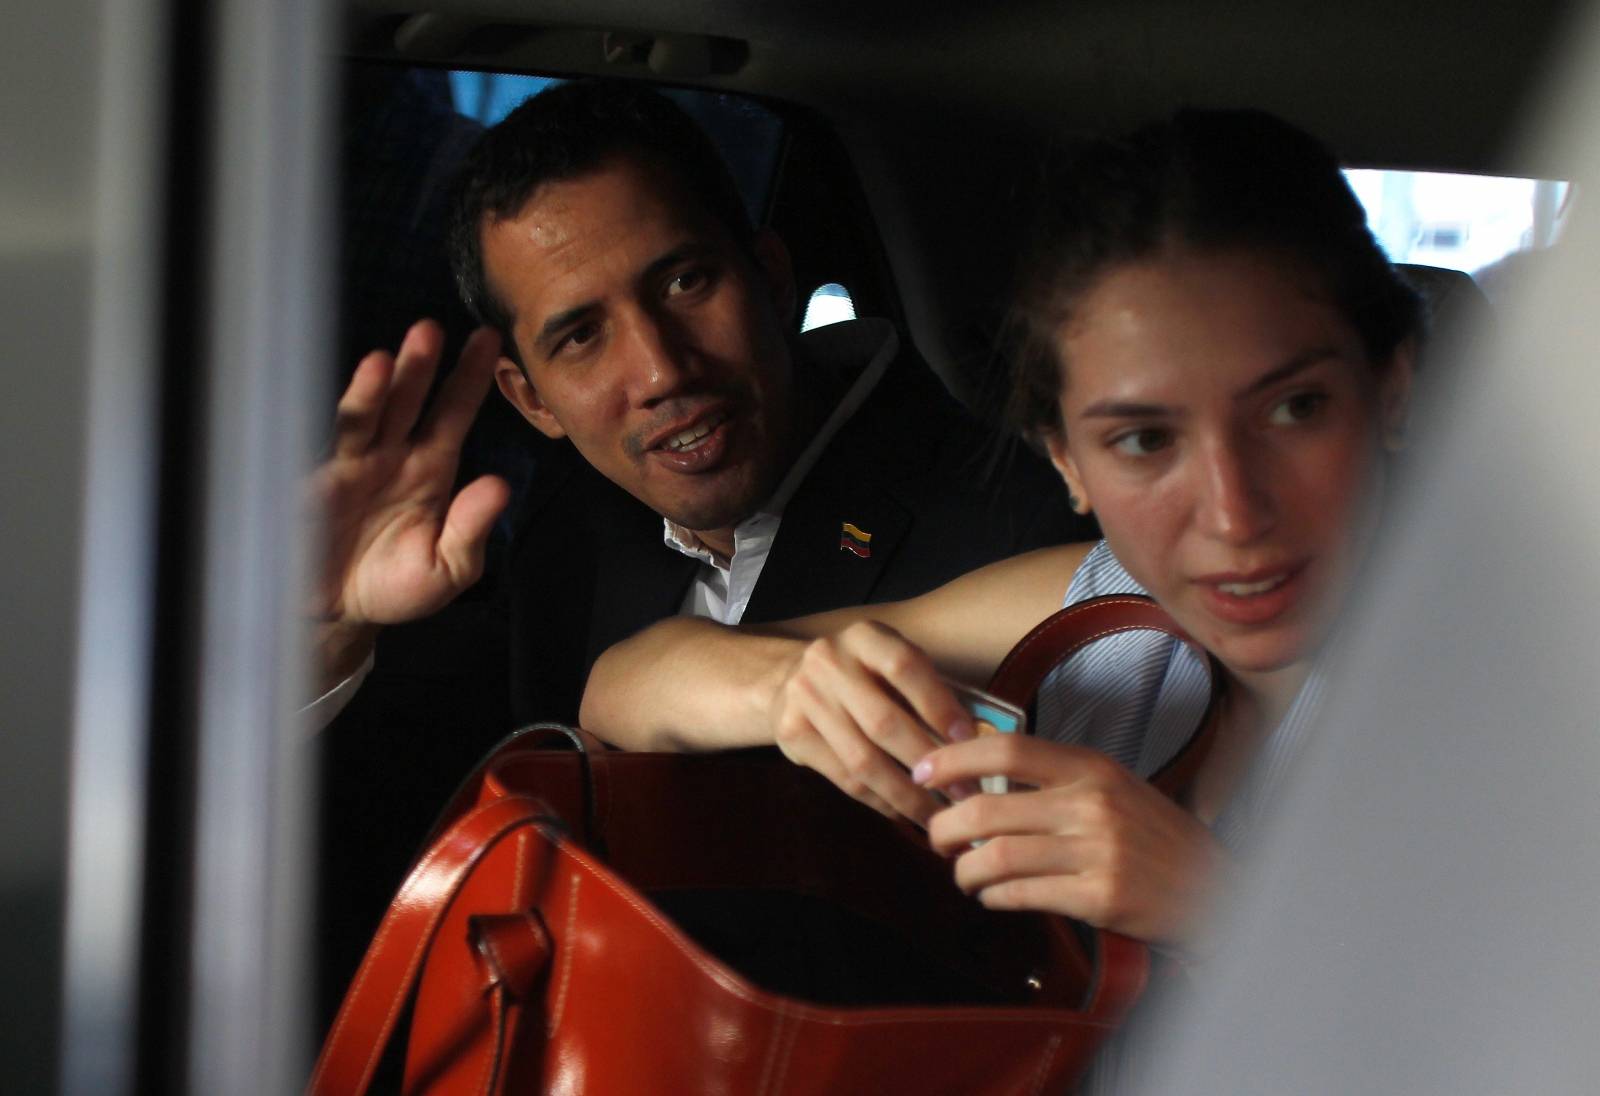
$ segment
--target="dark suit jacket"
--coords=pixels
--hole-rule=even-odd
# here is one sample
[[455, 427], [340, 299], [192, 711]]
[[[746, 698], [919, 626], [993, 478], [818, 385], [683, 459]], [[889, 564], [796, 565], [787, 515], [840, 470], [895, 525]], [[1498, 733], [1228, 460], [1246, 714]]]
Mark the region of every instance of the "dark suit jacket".
[[[785, 507], [777, 536], [742, 620], [763, 623], [850, 605], [899, 600], [925, 592], [983, 564], [1033, 548], [1096, 536], [1094, 525], [1067, 509], [1065, 488], [1046, 461], [1019, 447], [998, 460], [996, 439], [965, 412], [914, 352], [902, 351], [870, 396], [834, 438]], [[649, 624], [677, 613], [699, 564], [663, 544], [663, 520], [571, 453], [533, 496], [510, 565], [512, 712], [516, 723], [545, 719], [574, 720], [589, 667], [606, 648]], [[872, 535], [869, 558], [841, 549], [841, 527], [846, 521]]]

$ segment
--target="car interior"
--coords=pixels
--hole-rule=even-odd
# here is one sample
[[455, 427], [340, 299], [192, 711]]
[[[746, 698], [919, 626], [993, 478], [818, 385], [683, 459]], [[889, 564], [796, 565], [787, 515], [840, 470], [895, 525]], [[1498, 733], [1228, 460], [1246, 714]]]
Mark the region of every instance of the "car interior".
[[[0, 876], [1, 896], [22, 927], [2, 947], [20, 997], [43, 1003], [0, 1041], [28, 1091], [276, 1091], [307, 1062], [313, 945], [280, 878], [298, 877], [300, 911], [313, 906], [307, 858], [282, 858], [286, 832], [303, 843], [314, 798], [338, 793], [284, 757], [303, 754], [278, 728], [303, 670], [287, 592], [304, 549], [287, 523], [295, 476], [322, 444], [333, 396], [367, 348], [395, 345], [413, 318], [432, 314], [447, 325], [447, 360], [472, 328], [442, 258], [442, 222], [451, 174], [477, 133], [545, 81], [587, 76], [656, 83], [705, 125], [729, 160], [754, 217], [783, 236], [794, 257], [803, 308], [895, 320], [955, 395], [992, 422], [998, 418], [996, 345], [1028, 216], [1021, 198], [1053, 146], [1197, 105], [1265, 108], [1323, 137], [1348, 166], [1565, 182], [1559, 215], [1583, 204], [1577, 164], [1529, 141], [1529, 120], [1555, 73], [1577, 5], [1558, 0], [1483, 3], [1271, 0], [1192, 5], [1168, 0], [1023, 0], [979, 5], [876, 3], [741, 4], [732, 0], [367, 0], [236, 8], [150, 1], [134, 26], [108, 2], [39, 19], [37, 50], [24, 35], [0, 47], [20, 88], [0, 114], [21, 137], [12, 197], [22, 228], [0, 227], [9, 320], [23, 352], [8, 371], [7, 470], [47, 466], [48, 480], [7, 482], [3, 511], [40, 514], [5, 581], [31, 649], [5, 655], [6, 732], [0, 750], [16, 791], [2, 832], [36, 841]], [[469, 443], [462, 477], [492, 468], [525, 485], [545, 444], [498, 397], [490, 397]], [[1430, 378], [1456, 336], [1494, 308], [1468, 271], [1425, 261], [1409, 269], [1434, 312]], [[96, 94], [60, 95], [48, 117], [22, 114], [22, 101], [54, 91], [60, 56], [100, 70]], [[50, 385], [21, 381], [22, 362], [52, 353], [67, 363]], [[268, 1030], [288, 1065], [262, 1070], [254, 1030]], [[302, 972], [270, 996], [245, 985], [277, 968]], [[400, 661], [426, 675], [431, 647]], [[258, 438], [261, 419], [289, 424]]]
[[1080, 134], [1119, 130], [1185, 105], [1252, 106], [1277, 113], [1323, 137], [1350, 166], [1564, 178], [1559, 166], [1518, 161], [1517, 122], [1548, 58], [1561, 5], [1483, 6], [1463, 21], [1448, 6], [1360, 3], [1332, 12], [1313, 5], [1266, 3], [1229, 6], [1226, 13], [1168, 5], [1014, 4], [987, 11], [906, 5], [817, 5], [799, 12], [707, 4], [693, 24], [647, 5], [627, 5], [627, 19], [613, 27], [601, 5], [443, 5], [420, 13], [402, 5], [361, 3], [347, 11], [346, 60], [359, 71], [366, 63], [548, 75], [592, 75], [749, 96], [780, 118], [784, 135], [764, 218], [790, 242], [804, 287], [844, 283], [862, 315], [883, 314], [908, 326], [919, 348], [958, 395], [978, 401], [1024, 220], [1018, 197], [1051, 146]]

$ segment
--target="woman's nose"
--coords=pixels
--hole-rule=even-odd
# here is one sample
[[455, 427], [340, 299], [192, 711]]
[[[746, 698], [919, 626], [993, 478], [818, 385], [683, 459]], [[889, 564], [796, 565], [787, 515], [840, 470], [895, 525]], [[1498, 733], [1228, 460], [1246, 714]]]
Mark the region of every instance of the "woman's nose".
[[1199, 520], [1204, 531], [1217, 539], [1234, 544], [1247, 544], [1268, 533], [1275, 523], [1277, 508], [1270, 490], [1271, 471], [1264, 467], [1262, 455], [1233, 441], [1216, 445], [1206, 456]]

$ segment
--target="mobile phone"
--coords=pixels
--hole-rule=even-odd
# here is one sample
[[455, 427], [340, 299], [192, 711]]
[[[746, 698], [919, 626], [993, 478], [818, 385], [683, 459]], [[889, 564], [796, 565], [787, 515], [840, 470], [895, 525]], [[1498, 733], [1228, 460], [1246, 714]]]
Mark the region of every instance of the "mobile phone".
[[[947, 680], [950, 689], [972, 718], [979, 736], [991, 734], [1025, 734], [1027, 726], [1026, 712], [1016, 705], [986, 692]], [[980, 778], [979, 784], [983, 792], [995, 795], [1008, 791], [1008, 778], [997, 775]]]

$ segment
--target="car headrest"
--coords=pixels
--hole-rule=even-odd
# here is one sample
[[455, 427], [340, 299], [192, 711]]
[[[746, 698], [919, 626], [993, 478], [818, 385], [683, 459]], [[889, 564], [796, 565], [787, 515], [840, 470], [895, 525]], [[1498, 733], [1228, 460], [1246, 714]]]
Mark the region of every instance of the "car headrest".
[[1396, 269], [1425, 299], [1428, 318], [1427, 335], [1419, 354], [1418, 371], [1434, 372], [1434, 361], [1447, 362], [1461, 353], [1466, 347], [1464, 340], [1472, 338], [1490, 322], [1493, 314], [1488, 299], [1471, 276], [1460, 270], [1415, 264], [1396, 264]]

